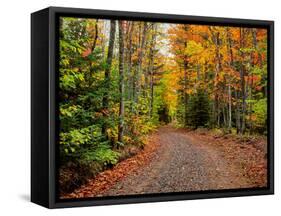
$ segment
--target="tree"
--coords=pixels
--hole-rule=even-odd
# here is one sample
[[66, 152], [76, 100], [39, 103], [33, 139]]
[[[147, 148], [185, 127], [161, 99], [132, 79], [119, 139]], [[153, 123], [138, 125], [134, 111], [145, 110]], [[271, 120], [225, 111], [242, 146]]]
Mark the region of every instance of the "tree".
[[143, 66], [142, 68], [143, 61], [144, 47], [146, 43], [147, 25], [147, 23], [145, 22], [140, 22], [139, 25], [139, 39], [138, 56], [138, 61], [136, 75], [135, 83], [136, 81], [135, 94], [135, 102], [138, 102], [139, 96], [141, 89], [141, 82], [140, 82]]
[[232, 133], [234, 126], [238, 134], [252, 133], [266, 134], [267, 112], [267, 30], [260, 28], [247, 28], [224, 26], [216, 26], [185, 24], [164, 24], [160, 23], [122, 20], [117, 21], [100, 19], [63, 17], [60, 21], [60, 42], [59, 79], [60, 157], [62, 166], [69, 166], [74, 164], [78, 167], [88, 167], [75, 174], [91, 173], [93, 163], [102, 169], [117, 163], [123, 152], [132, 146], [139, 148], [145, 145], [146, 136], [153, 130], [165, 123], [171, 123], [181, 127], [197, 128], [204, 127], [222, 129]]
[[183, 70], [183, 75], [181, 83], [182, 87], [183, 102], [184, 106], [183, 113], [183, 121], [185, 126], [186, 126], [188, 121], [187, 117], [188, 101], [188, 92], [187, 94], [188, 88], [188, 57], [186, 53], [187, 46], [190, 35], [189, 28], [191, 27], [188, 25], [178, 25], [169, 31], [170, 35], [170, 39], [172, 46], [172, 52], [175, 53], [176, 59], [175, 59], [178, 64], [179, 64], [180, 70]]
[[241, 125], [241, 129], [240, 133], [243, 134], [244, 134], [245, 130], [245, 126], [246, 108], [246, 95], [245, 78], [246, 70], [244, 61], [245, 55], [243, 50], [245, 47], [245, 39], [246, 29], [242, 28], [240, 28], [240, 42], [239, 40], [240, 46], [240, 54], [242, 61], [240, 67], [240, 72], [241, 90], [242, 103], [241, 108], [241, 119], [242, 117]]
[[123, 29], [123, 21], [118, 21], [119, 33], [119, 74], [120, 78], [119, 85], [120, 101], [119, 112], [119, 116], [118, 135], [118, 143], [123, 143], [124, 122], [124, 48]]
[[204, 91], [205, 90], [199, 89], [198, 89], [196, 93], [191, 95], [189, 100], [188, 113], [188, 125], [193, 127], [195, 128], [202, 127], [206, 127], [209, 121], [210, 117], [210, 106], [208, 97]]
[[[111, 20], [110, 23], [110, 32], [109, 41], [107, 58], [106, 62], [106, 66], [104, 76], [104, 84], [105, 88], [103, 100], [103, 106], [104, 110], [103, 115], [105, 118], [108, 114], [109, 95], [109, 91], [108, 90], [110, 86], [110, 74], [112, 62], [113, 52], [115, 37], [116, 22], [115, 20]], [[102, 127], [102, 130], [103, 134], [106, 134], [107, 124], [105, 120], [104, 123]]]

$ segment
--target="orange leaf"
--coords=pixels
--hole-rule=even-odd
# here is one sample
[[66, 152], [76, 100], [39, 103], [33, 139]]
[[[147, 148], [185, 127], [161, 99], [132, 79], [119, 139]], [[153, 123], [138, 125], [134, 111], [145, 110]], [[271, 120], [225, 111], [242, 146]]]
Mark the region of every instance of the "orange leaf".
[[90, 48], [86, 49], [82, 54], [82, 57], [86, 57], [91, 54], [91, 49]]

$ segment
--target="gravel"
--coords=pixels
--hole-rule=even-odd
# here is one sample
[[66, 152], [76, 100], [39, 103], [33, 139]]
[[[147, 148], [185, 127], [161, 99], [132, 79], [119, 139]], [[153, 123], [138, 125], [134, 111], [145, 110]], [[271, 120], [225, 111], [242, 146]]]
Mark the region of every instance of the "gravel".
[[193, 139], [185, 132], [165, 126], [159, 129], [158, 135], [160, 144], [154, 157], [148, 165], [128, 175], [100, 196], [134, 195], [137, 194], [149, 194], [175, 192], [199, 191], [206, 190], [228, 189], [235, 188], [248, 188], [252, 186], [250, 181], [242, 174], [241, 170], [237, 169], [230, 161], [225, 160], [218, 150]]

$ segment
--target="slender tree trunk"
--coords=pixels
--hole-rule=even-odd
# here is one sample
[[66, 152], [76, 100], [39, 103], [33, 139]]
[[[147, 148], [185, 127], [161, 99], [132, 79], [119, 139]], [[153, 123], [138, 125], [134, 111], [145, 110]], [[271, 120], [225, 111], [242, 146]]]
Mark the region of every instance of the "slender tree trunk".
[[154, 80], [153, 71], [150, 78], [150, 113], [149, 111], [150, 119], [153, 115], [153, 111], [154, 95]]
[[[188, 79], [187, 75], [188, 65], [188, 60], [186, 55], [184, 55], [183, 63], [184, 75], [184, 86], [183, 90], [184, 102], [184, 126], [187, 126], [188, 124], [188, 114], [187, 116], [188, 110], [188, 96], [187, 91]], [[184, 25], [184, 31], [187, 33], [189, 29], [188, 29], [187, 25]], [[185, 41], [184, 44], [184, 49], [188, 48], [187, 47], [187, 42], [189, 41]]]
[[[243, 52], [241, 53], [242, 63], [240, 71], [241, 89], [242, 104], [240, 105], [242, 106], [241, 113], [241, 134], [244, 134], [245, 132], [245, 126], [246, 104], [246, 96], [245, 79], [245, 68], [243, 62], [244, 62], [244, 58], [245, 56]], [[245, 30], [244, 28], [240, 28], [240, 48], [244, 48], [245, 44]]]
[[217, 106], [217, 127], [220, 128], [220, 113], [221, 115], [220, 110], [220, 106], [218, 98], [216, 101], [218, 102], [216, 102]]
[[156, 24], [153, 24], [152, 27], [152, 35], [150, 46], [149, 55], [149, 64], [147, 77], [150, 77], [149, 84], [150, 93], [149, 113], [150, 118], [152, 117], [153, 113], [154, 91], [154, 52], [156, 40], [156, 32], [157, 28]]
[[215, 82], [214, 88], [215, 94], [215, 111], [217, 119], [217, 126], [220, 127], [220, 112], [219, 108], [220, 108], [219, 104], [218, 85], [218, 78], [219, 74], [222, 69], [221, 61], [220, 46], [220, 33], [218, 32], [214, 33], [213, 31], [212, 36], [213, 34], [213, 39], [215, 43], [216, 49], [216, 65], [215, 74], [215, 78], [214, 82]]
[[252, 108], [253, 100], [252, 102], [253, 98], [252, 92], [253, 84], [253, 70], [255, 65], [254, 58], [254, 52], [256, 52], [257, 43], [256, 34], [256, 29], [252, 29], [252, 42], [254, 51], [251, 54], [251, 64], [252, 68], [251, 75], [250, 85], [249, 94], [250, 103], [249, 110], [249, 122], [250, 126], [249, 133], [252, 134], [253, 127], [252, 116]]
[[[105, 50], [106, 44], [105, 40], [106, 41], [105, 37], [101, 37], [100, 39], [101, 45], [101, 52], [103, 56], [103, 58], [106, 62], [106, 56], [107, 58]], [[105, 24], [107, 23], [103, 23], [103, 28], [105, 29], [107, 25]]]
[[231, 93], [231, 87], [229, 82], [228, 87], [228, 109], [229, 107], [228, 115], [229, 113], [228, 122], [228, 131], [231, 132], [232, 124], [232, 103], [231, 98], [232, 100]]
[[187, 87], [187, 66], [188, 64], [186, 58], [184, 61], [184, 87], [183, 92], [184, 90], [183, 94], [184, 92], [184, 125], [187, 126], [188, 124], [187, 114], [188, 110], [188, 102]]
[[[93, 40], [93, 42], [91, 48], [91, 52], [92, 54], [95, 49], [96, 45], [96, 44], [98, 37], [98, 20], [96, 20], [95, 25], [95, 34]], [[89, 60], [89, 67], [90, 73], [89, 73], [87, 78], [90, 80], [92, 80], [92, 75], [93, 71], [92, 62], [93, 61]], [[82, 33], [82, 35], [84, 34], [86, 33]]]
[[235, 111], [236, 115], [236, 133], [239, 134], [241, 133], [241, 129], [240, 114], [240, 104], [239, 99], [240, 101], [240, 95], [238, 91], [236, 90], [235, 89], [235, 93], [236, 107]]
[[123, 25], [122, 27], [123, 22], [122, 21], [118, 21], [119, 33], [119, 74], [120, 78], [119, 85], [120, 101], [119, 112], [119, 116], [118, 135], [118, 142], [122, 143], [123, 141], [124, 123], [124, 48], [123, 29]]
[[220, 72], [222, 69], [221, 61], [220, 46], [220, 32], [216, 31], [215, 28], [216, 27], [209, 27], [210, 32], [212, 37], [212, 41], [215, 45], [215, 63], [216, 61], [215, 68], [215, 77], [213, 82], [214, 84], [214, 98], [213, 113], [214, 123], [217, 124], [218, 127], [220, 127], [220, 118], [219, 101], [219, 97], [218, 92], [219, 88], [218, 83], [218, 76]]
[[223, 105], [222, 111], [223, 115], [223, 120], [224, 128], [226, 128], [227, 124], [227, 120], [226, 107], [224, 103]]
[[[228, 113], [229, 117], [228, 118], [228, 131], [231, 132], [232, 124], [232, 94], [231, 87], [232, 79], [231, 81], [231, 76], [229, 73], [228, 78], [228, 110], [229, 108]], [[233, 57], [232, 42], [228, 26], [227, 29], [227, 33], [228, 51], [228, 55], [230, 56], [229, 67], [232, 69], [234, 69], [233, 61]]]
[[128, 96], [129, 100], [132, 100], [133, 98], [133, 93], [131, 89], [132, 87], [133, 89], [133, 81], [134, 83], [133, 77], [134, 79], [132, 72], [132, 38], [134, 26], [134, 22], [132, 20], [131, 24], [128, 37], [128, 48], [127, 46], [128, 52], [128, 80], [129, 78], [128, 83], [129, 88], [128, 92]]
[[[110, 84], [110, 74], [112, 62], [113, 52], [115, 37], [116, 25], [116, 21], [112, 20], [111, 19], [110, 28], [110, 32], [108, 50], [106, 64], [105, 75], [104, 73], [105, 79], [105, 89], [103, 100], [103, 107], [104, 111], [103, 114], [105, 118], [107, 114], [108, 116], [109, 93], [108, 95]], [[102, 133], [106, 135], [107, 124], [104, 121], [102, 128]]]
[[139, 46], [138, 61], [138, 66], [136, 80], [135, 98], [135, 102], [138, 102], [138, 98], [140, 93], [141, 87], [141, 83], [142, 65], [143, 57], [145, 41], [146, 37], [147, 29], [147, 24], [145, 21], [143, 25], [143, 29], [141, 32], [141, 23], [140, 26], [140, 35], [139, 40], [140, 38], [139, 44], [140, 42]]
[[96, 20], [95, 25], [95, 34], [92, 47], [91, 50], [93, 52], [96, 46], [96, 44], [98, 37], [98, 20]]

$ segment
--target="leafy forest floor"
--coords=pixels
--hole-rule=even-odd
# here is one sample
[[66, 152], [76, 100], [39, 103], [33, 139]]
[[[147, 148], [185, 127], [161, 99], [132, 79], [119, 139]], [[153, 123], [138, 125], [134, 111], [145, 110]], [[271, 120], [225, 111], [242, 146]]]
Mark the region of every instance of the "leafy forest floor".
[[234, 135], [225, 135], [203, 129], [199, 129], [190, 131], [185, 129], [177, 129], [170, 126], [163, 126], [150, 136], [148, 144], [139, 153], [134, 156], [122, 161], [112, 168], [98, 174], [95, 178], [90, 180], [72, 193], [62, 194], [61, 198], [79, 198], [103, 196], [109, 196], [174, 192], [226, 189], [239, 188], [266, 187], [267, 183], [267, 143], [265, 138], [261, 137], [242, 137]]

